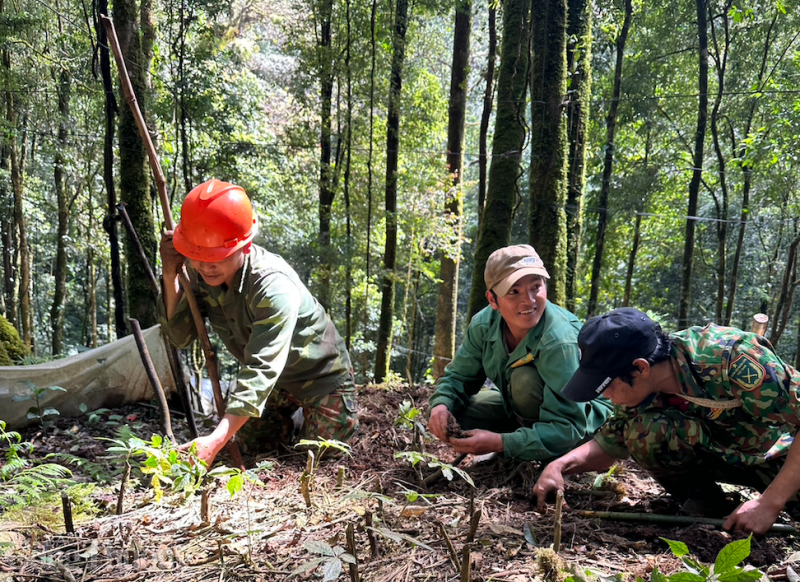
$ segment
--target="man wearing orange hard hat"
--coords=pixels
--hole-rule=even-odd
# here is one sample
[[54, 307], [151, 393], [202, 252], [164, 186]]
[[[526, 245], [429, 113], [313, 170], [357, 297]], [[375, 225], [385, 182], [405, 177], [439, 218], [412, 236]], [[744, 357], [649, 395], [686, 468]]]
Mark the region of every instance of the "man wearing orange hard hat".
[[296, 272], [281, 257], [251, 243], [257, 231], [257, 218], [247, 194], [240, 186], [212, 179], [194, 188], [183, 201], [180, 221], [173, 232], [164, 233], [161, 243], [163, 302], [159, 302], [162, 322], [172, 342], [181, 349], [186, 347], [198, 336], [186, 301], [178, 282], [178, 273], [183, 263], [187, 264], [193, 292], [215, 331], [230, 352], [241, 364], [236, 386], [230, 391], [225, 415], [212, 433], [195, 440], [199, 457], [210, 466], [216, 455], [236, 433], [245, 450], [272, 449], [291, 441], [294, 424], [293, 415], [301, 407], [304, 415], [303, 437], [348, 440], [357, 428], [355, 392], [349, 355], [329, 316], [300, 280]]

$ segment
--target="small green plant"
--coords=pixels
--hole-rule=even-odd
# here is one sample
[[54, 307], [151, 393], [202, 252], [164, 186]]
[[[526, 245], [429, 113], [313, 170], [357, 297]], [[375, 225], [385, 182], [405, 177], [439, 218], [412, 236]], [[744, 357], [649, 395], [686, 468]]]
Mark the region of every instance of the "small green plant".
[[176, 449], [169, 439], [165, 439], [158, 435], [153, 435], [150, 442], [141, 452], [145, 454], [146, 458], [140, 469], [143, 474], [151, 475], [151, 485], [154, 490], [156, 502], [160, 502], [163, 496], [162, 482], [168, 484], [173, 492], [182, 492], [187, 501], [204, 486], [204, 480], [208, 472], [206, 463], [198, 458], [196, 444], [193, 443], [189, 449]]
[[428, 436], [426, 424], [423, 421], [422, 411], [414, 406], [411, 401], [405, 400], [399, 407], [399, 414], [397, 419], [395, 420], [394, 425], [409, 430], [413, 431], [413, 438], [414, 448], [420, 452], [424, 452], [424, 439]]
[[23, 442], [20, 434], [15, 431], [6, 431], [6, 423], [0, 419], [0, 443], [4, 443], [8, 448], [5, 454], [6, 463], [0, 469], [0, 506], [11, 506], [23, 499], [29, 504], [40, 499], [47, 493], [55, 491], [67, 483], [72, 474], [68, 469], [60, 465], [52, 463], [35, 464], [29, 459], [21, 455], [30, 455], [33, 451], [34, 445], [29, 442]]
[[457, 474], [463, 479], [472, 487], [474, 487], [474, 483], [469, 474], [459, 468], [441, 461], [435, 455], [428, 453], [422, 453], [415, 451], [407, 451], [403, 452], [396, 452], [394, 456], [397, 459], [406, 461], [410, 463], [419, 477], [420, 481], [424, 480], [419, 466], [420, 462], [425, 462], [429, 468], [442, 470], [442, 474], [448, 481], [452, 481], [454, 475]]
[[[739, 566], [750, 555], [752, 535], [745, 539], [733, 541], [725, 546], [719, 553], [713, 566], [706, 566], [691, 557], [688, 547], [684, 543], [661, 538], [670, 548], [674, 555], [680, 559], [685, 569], [667, 576], [662, 573], [655, 567], [651, 573], [649, 582], [753, 582], [757, 580], [769, 580], [763, 573], [751, 566]], [[590, 570], [573, 570], [572, 575], [566, 578], [565, 582], [615, 582], [622, 579], [623, 575], [619, 574], [612, 577], [599, 576]], [[636, 582], [646, 582], [641, 577], [637, 577]]]
[[61, 415], [57, 409], [50, 407], [45, 408], [42, 402], [43, 396], [50, 392], [54, 392], [58, 391], [65, 392], [67, 390], [59, 386], [38, 387], [35, 383], [25, 380], [18, 382], [30, 389], [30, 393], [26, 395], [18, 395], [11, 398], [15, 402], [22, 402], [30, 400], [35, 400], [35, 405], [28, 409], [27, 416], [28, 420], [33, 420], [38, 421], [43, 428], [46, 422], [50, 422], [50, 417]]
[[85, 403], [81, 403], [79, 407], [80, 412], [87, 416], [86, 424], [95, 424], [99, 422], [104, 414], [108, 414], [112, 411], [107, 408], [100, 408], [89, 412], [87, 405]]
[[288, 577], [291, 578], [314, 570], [322, 565], [322, 576], [323, 582], [327, 582], [338, 579], [343, 570], [343, 563], [351, 564], [355, 563], [355, 558], [338, 545], [331, 547], [326, 542], [312, 540], [304, 543], [303, 546], [308, 552], [319, 556], [303, 564], [292, 572]]

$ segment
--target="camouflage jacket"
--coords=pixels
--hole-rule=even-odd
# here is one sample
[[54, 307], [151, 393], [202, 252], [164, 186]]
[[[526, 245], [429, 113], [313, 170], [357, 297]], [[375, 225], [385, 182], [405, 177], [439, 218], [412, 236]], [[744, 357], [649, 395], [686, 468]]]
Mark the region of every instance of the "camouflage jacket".
[[[347, 381], [351, 366], [349, 356], [343, 340], [336, 330], [329, 316], [300, 280], [295, 271], [279, 256], [254, 245], [242, 268], [236, 275], [231, 288], [225, 286], [213, 287], [206, 285], [195, 270], [188, 268], [198, 302], [215, 331], [232, 355], [242, 364], [237, 383], [228, 400], [227, 412], [237, 416], [260, 416], [269, 395], [274, 387], [284, 390], [299, 401], [310, 401], [333, 392]], [[172, 342], [180, 348], [186, 348], [197, 336], [186, 298], [182, 297], [171, 319], [166, 321], [163, 300], [159, 300], [160, 318]]]
[[733, 328], [709, 325], [705, 327], [694, 327], [671, 335], [673, 343], [672, 363], [684, 395], [694, 400], [690, 401], [680, 395], [659, 393], [636, 407], [616, 407], [614, 416], [595, 434], [595, 439], [606, 452], [617, 458], [628, 458], [628, 452], [623, 441], [631, 429], [646, 439], [649, 434], [647, 416], [668, 409], [679, 410], [686, 416], [698, 420], [704, 434], [699, 438], [702, 445], [730, 465], [751, 466], [785, 454], [800, 423], [800, 403], [798, 396], [800, 373], [777, 357], [769, 341], [758, 335]]
[[511, 375], [517, 365], [524, 364], [534, 365], [546, 385], [538, 422], [529, 427], [524, 427], [502, 435], [505, 456], [527, 460], [541, 460], [566, 453], [595, 431], [607, 418], [611, 410], [610, 402], [603, 397], [588, 403], [576, 403], [562, 396], [561, 391], [578, 366], [579, 358], [577, 336], [581, 326], [580, 321], [571, 313], [548, 301], [542, 319], [536, 327], [532, 328], [512, 353], [508, 354], [502, 338], [504, 322], [499, 312], [487, 307], [473, 317], [462, 344], [440, 380], [429, 402], [430, 409], [440, 404], [446, 405], [451, 412], [457, 413], [467, 405], [471, 396], [479, 391], [488, 377], [497, 387], [503, 396], [504, 407], [507, 414], [512, 412], [508, 387]]

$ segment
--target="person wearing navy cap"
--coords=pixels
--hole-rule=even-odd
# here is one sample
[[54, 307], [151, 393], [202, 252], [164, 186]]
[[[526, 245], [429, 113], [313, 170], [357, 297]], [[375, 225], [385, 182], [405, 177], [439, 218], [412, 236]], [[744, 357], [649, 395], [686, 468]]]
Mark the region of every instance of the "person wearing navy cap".
[[[768, 531], [784, 508], [794, 516], [800, 516], [800, 447], [791, 446], [800, 421], [800, 373], [778, 357], [768, 340], [756, 334], [712, 324], [666, 335], [658, 324], [638, 309], [622, 308], [588, 320], [577, 337], [581, 355], [579, 367], [561, 393], [576, 402], [586, 402], [605, 395], [615, 406], [615, 413], [595, 434], [593, 439], [549, 464], [532, 490], [542, 509], [548, 497], [564, 487], [564, 475], [607, 469], [618, 460], [631, 457], [688, 510], [716, 517], [728, 516], [723, 527], [762, 535]], [[761, 492], [761, 496], [739, 505], [727, 499], [718, 482], [749, 486]]]

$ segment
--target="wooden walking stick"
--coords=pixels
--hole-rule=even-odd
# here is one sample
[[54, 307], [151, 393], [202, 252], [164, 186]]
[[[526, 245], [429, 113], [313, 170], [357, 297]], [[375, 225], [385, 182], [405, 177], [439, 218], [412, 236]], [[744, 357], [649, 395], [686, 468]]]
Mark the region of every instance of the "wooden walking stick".
[[[175, 226], [172, 215], [166, 188], [166, 182], [152, 141], [136, 99], [119, 45], [113, 22], [107, 15], [100, 16], [116, 61], [124, 95], [133, 114], [141, 137], [145, 145], [157, 188], [167, 229], [174, 230]], [[221, 420], [225, 413], [225, 405], [222, 394], [217, 363], [206, 330], [204, 320], [192, 290], [191, 284], [184, 266], [179, 273], [179, 281], [188, 302], [206, 360], [208, 372], [212, 385], [218, 415]], [[245, 470], [238, 444], [233, 439], [226, 445], [235, 466]]]

